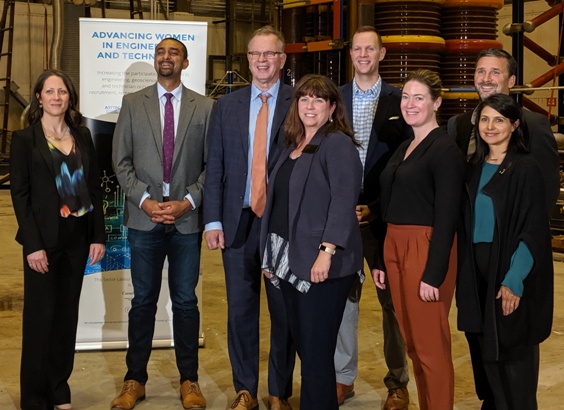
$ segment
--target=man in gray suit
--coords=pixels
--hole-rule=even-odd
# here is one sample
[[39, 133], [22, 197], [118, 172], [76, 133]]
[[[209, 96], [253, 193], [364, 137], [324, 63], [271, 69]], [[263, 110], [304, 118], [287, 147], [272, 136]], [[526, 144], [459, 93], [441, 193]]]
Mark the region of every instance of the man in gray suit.
[[169, 37], [156, 46], [154, 65], [157, 75], [157, 83], [135, 93], [124, 96], [113, 139], [113, 165], [118, 181], [126, 196], [124, 222], [128, 229], [128, 239], [131, 250], [131, 276], [134, 292], [129, 318], [128, 338], [129, 346], [126, 357], [127, 370], [122, 391], [111, 403], [111, 408], [128, 410], [145, 397], [145, 384], [148, 378], [147, 365], [151, 351], [155, 319], [165, 257], [168, 257], [168, 284], [172, 303], [174, 344], [181, 385], [180, 392], [184, 409], [205, 409], [206, 403], [198, 384], [198, 361], [199, 313], [195, 291], [199, 275], [202, 224], [201, 207], [205, 174], [206, 138], [213, 101], [184, 87], [181, 82], [181, 72], [189, 66], [185, 44]]

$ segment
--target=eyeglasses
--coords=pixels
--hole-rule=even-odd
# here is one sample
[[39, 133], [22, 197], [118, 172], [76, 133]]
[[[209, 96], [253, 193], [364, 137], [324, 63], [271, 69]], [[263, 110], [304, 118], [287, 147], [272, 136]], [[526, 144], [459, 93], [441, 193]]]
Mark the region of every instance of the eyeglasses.
[[260, 51], [249, 51], [248, 54], [251, 58], [252, 59], [259, 59], [261, 55], [265, 57], [264, 58], [269, 60], [273, 59], [276, 55], [282, 54], [282, 52], [272, 51], [258, 52]]

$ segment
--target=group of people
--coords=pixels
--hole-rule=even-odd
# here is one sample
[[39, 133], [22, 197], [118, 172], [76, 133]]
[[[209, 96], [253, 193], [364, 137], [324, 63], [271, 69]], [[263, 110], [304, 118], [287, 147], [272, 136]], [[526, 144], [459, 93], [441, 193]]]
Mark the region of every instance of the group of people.
[[[230, 409], [258, 409], [260, 292], [264, 281], [271, 324], [268, 376], [269, 408], [289, 410], [296, 352], [301, 362], [300, 409], [336, 409], [354, 395], [354, 382], [358, 372], [358, 314], [366, 259], [382, 309], [387, 394], [384, 410], [409, 408], [407, 356], [411, 357], [421, 410], [449, 410], [454, 406], [454, 374], [448, 317], [456, 286], [459, 328], [468, 338], [478, 397], [483, 401], [482, 409], [535, 409], [540, 343], [551, 333], [553, 281], [549, 219], [559, 191], [559, 158], [547, 119], [521, 109], [508, 94], [515, 81], [515, 60], [503, 50], [485, 49], [477, 57], [475, 81], [482, 101], [474, 112], [450, 118], [447, 128], [439, 126], [437, 114], [442, 101], [439, 75], [424, 69], [409, 73], [402, 90], [389, 85], [379, 76], [379, 63], [387, 53], [374, 27], [358, 27], [349, 46], [355, 79], [339, 88], [324, 75], [305, 75], [293, 89], [279, 80], [286, 59], [284, 37], [267, 25], [253, 32], [247, 46], [252, 85], [213, 101], [182, 86], [181, 73], [189, 64], [186, 46], [176, 39], [165, 39], [155, 47], [156, 84], [124, 97], [113, 139], [113, 166], [126, 198], [124, 219], [131, 249], [131, 274], [134, 291], [128, 326], [127, 370], [122, 388], [109, 407], [130, 410], [143, 399], [164, 261], [168, 258], [168, 283], [172, 303], [174, 348], [180, 377], [180, 397], [184, 409], [206, 409], [206, 401], [198, 383], [198, 342], [199, 314], [195, 289], [198, 280], [202, 239], [209, 249], [221, 249], [228, 302], [228, 350], [236, 395]], [[24, 304], [20, 407], [25, 410], [72, 409], [68, 379], [72, 371], [80, 291], [85, 263], [95, 264], [104, 256], [102, 197], [94, 148], [88, 129], [82, 126], [75, 90], [67, 74], [53, 69], [42, 74], [35, 87], [28, 118], [31, 127], [13, 134], [11, 148], [11, 190], [24, 256]]]

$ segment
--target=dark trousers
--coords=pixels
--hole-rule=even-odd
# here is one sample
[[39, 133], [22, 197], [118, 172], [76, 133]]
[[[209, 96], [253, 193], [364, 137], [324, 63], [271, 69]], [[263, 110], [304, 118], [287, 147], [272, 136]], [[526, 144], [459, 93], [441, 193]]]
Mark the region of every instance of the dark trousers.
[[[232, 371], [235, 391], [248, 390], [253, 397], [257, 397], [259, 368], [259, 323], [261, 283], [263, 277], [259, 252], [260, 220], [248, 209], [243, 209], [236, 237], [232, 246], [222, 251], [225, 274], [228, 309], [228, 348]], [[281, 291], [264, 279], [271, 324], [270, 335], [270, 348], [268, 364], [268, 387], [269, 395], [284, 398], [292, 396], [293, 371], [295, 360], [295, 349], [290, 334]]]
[[304, 294], [300, 292], [288, 282], [281, 280], [280, 284], [292, 333], [301, 362], [301, 373], [302, 379], [300, 397], [300, 409], [313, 409], [334, 410], [338, 409], [338, 405], [335, 386], [336, 380], [333, 359], [337, 341], [337, 337], [343, 314], [347, 297], [351, 287], [357, 275], [353, 274], [342, 278], [332, 279], [316, 284], [312, 284], [308, 292]]
[[131, 275], [134, 293], [129, 314], [128, 334], [129, 346], [126, 357], [127, 370], [125, 380], [133, 379], [144, 385], [148, 379], [147, 366], [152, 348], [152, 341], [155, 325], [155, 318], [162, 280], [162, 274], [165, 258], [168, 258], [168, 282], [173, 314], [173, 335], [176, 360], [181, 383], [186, 380], [198, 381], [199, 322], [200, 318], [195, 290], [199, 279], [200, 256], [202, 233], [182, 234], [172, 225], [158, 224], [152, 231], [129, 229], [128, 238], [131, 249]]
[[487, 377], [483, 361], [479, 338], [477, 334], [465, 332], [465, 335], [468, 343], [474, 379], [475, 388], [477, 396], [482, 402], [481, 410], [496, 410], [494, 396]]
[[59, 218], [59, 235], [57, 246], [53, 249], [46, 250], [50, 269], [45, 275], [30, 269], [24, 256], [24, 297], [22, 351], [20, 379], [21, 393], [21, 409], [26, 410], [53, 410], [53, 405], [68, 403], [72, 400], [68, 383], [73, 367], [80, 295], [89, 249], [87, 239], [88, 225], [86, 216], [77, 218], [71, 216], [67, 218]]
[[[511, 349], [503, 348], [500, 352], [504, 359], [497, 361], [484, 361], [483, 356], [483, 334], [466, 333], [471, 359], [475, 383], [476, 392], [480, 400], [483, 400], [481, 410], [509, 410], [513, 409], [532, 410], [537, 410], [536, 394], [538, 382], [539, 362], [539, 345], [524, 346]], [[491, 243], [479, 243], [474, 245], [474, 252], [476, 267], [478, 274], [478, 286], [482, 309], [485, 303], [487, 283], [487, 274], [490, 269], [490, 263]]]
[[512, 356], [514, 360], [484, 361], [484, 367], [487, 378], [494, 396], [495, 406], [496, 410], [511, 410], [515, 409], [526, 410], [537, 410], [537, 405], [536, 396], [538, 381], [539, 345], [518, 348], [518, 353]]

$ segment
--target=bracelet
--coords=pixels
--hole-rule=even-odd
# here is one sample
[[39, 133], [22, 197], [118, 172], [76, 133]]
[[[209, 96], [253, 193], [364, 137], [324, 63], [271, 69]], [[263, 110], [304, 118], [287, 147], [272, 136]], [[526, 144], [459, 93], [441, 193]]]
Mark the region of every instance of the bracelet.
[[320, 244], [318, 248], [321, 251], [328, 253], [332, 255], [335, 255], [336, 251], [336, 249], [330, 248], [322, 244]]

